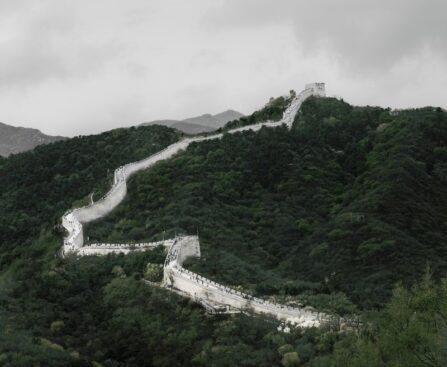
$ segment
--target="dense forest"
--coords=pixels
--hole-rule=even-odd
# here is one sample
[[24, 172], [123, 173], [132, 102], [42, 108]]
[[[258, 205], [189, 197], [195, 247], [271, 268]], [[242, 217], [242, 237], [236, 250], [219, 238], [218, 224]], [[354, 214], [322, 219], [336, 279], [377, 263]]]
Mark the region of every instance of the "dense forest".
[[[96, 367], [151, 366], [444, 366], [447, 361], [445, 350], [447, 303], [446, 263], [447, 225], [447, 114], [440, 109], [428, 108], [391, 113], [387, 108], [356, 107], [332, 98], [313, 98], [304, 103], [291, 131], [279, 128], [225, 135], [223, 139], [191, 145], [185, 152], [130, 179], [126, 200], [109, 216], [85, 228], [90, 240], [130, 241], [158, 239], [180, 233], [199, 233], [203, 257], [187, 263], [192, 270], [258, 295], [286, 302], [297, 302], [348, 317], [361, 314], [362, 323], [341, 333], [328, 327], [280, 333], [277, 321], [242, 314], [209, 316], [196, 304], [144, 282], [149, 270], [164, 260], [163, 250], [129, 255], [59, 259], [56, 254], [63, 237], [59, 218], [68, 208], [85, 203], [91, 193], [97, 199], [109, 188], [114, 168], [156, 152], [181, 137], [176, 131], [158, 126], [115, 130], [95, 136], [77, 138], [44, 146], [0, 161], [0, 366], [91, 366]], [[236, 126], [279, 117], [288, 99], [273, 99], [263, 110], [229, 125]]]
[[0, 242], [1, 246], [0, 261], [0, 269], [23, 255], [29, 256], [25, 249], [33, 243], [43, 229], [54, 230], [59, 226], [61, 215], [70, 208], [87, 203], [91, 193], [96, 200], [107, 192], [112, 182], [114, 169], [126, 163], [144, 158], [162, 149], [177, 140], [180, 136], [173, 130], [159, 126], [115, 130], [95, 136], [78, 137], [65, 141], [38, 147], [31, 151], [0, 160]]
[[261, 296], [292, 297], [300, 293], [302, 302], [326, 302], [325, 294], [345, 294], [355, 304], [363, 308], [383, 306], [396, 282], [400, 280], [409, 285], [418, 279], [428, 262], [436, 277], [447, 276], [447, 190], [446, 181], [447, 127], [446, 113], [432, 108], [404, 112], [392, 117], [387, 109], [369, 107], [355, 108], [340, 100], [313, 98], [304, 104], [292, 130], [263, 128], [259, 133], [247, 132], [225, 135], [223, 139], [192, 145], [186, 152], [139, 175], [130, 181], [128, 198], [111, 215], [88, 226], [86, 231], [91, 240], [123, 241], [159, 238], [176, 232], [199, 233], [204, 257], [190, 264], [193, 270]]

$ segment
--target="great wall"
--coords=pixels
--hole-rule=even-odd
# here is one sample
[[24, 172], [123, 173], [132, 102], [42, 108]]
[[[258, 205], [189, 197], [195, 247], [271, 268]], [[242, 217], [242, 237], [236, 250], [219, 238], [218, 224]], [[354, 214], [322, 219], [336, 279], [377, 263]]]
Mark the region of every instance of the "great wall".
[[292, 307], [267, 301], [236, 290], [218, 283], [185, 269], [182, 265], [185, 260], [190, 257], [200, 257], [200, 244], [197, 236], [184, 236], [176, 238], [169, 250], [164, 266], [164, 274], [163, 285], [168, 289], [176, 290], [176, 292], [192, 299], [201, 304], [211, 313], [227, 313], [243, 311], [271, 316], [288, 323], [302, 327], [307, 327], [318, 326], [325, 319], [325, 315], [317, 312], [307, 310], [297, 307]]
[[[113, 244], [101, 243], [84, 245], [83, 224], [87, 223], [106, 216], [123, 200], [127, 193], [127, 180], [135, 173], [148, 168], [161, 161], [166, 160], [187, 148], [191, 143], [222, 138], [223, 132], [214, 135], [190, 137], [183, 139], [147, 158], [117, 168], [114, 173], [114, 182], [108, 193], [101, 199], [88, 205], [68, 211], [62, 218], [62, 223], [67, 232], [60, 254], [63, 257], [70, 255], [84, 256], [93, 255], [105, 255], [113, 253], [122, 253], [126, 254], [133, 251], [143, 251], [152, 249], [158, 246], [165, 246], [168, 252], [164, 266], [163, 287], [190, 298], [201, 304], [209, 311], [213, 313], [220, 312], [227, 313], [244, 311], [273, 316], [279, 320], [302, 327], [319, 326], [325, 318], [323, 314], [298, 307], [291, 307], [266, 301], [235, 290], [210, 280], [183, 268], [183, 262], [189, 257], [200, 257], [200, 244], [197, 236], [185, 236], [157, 242], [133, 244]], [[226, 132], [230, 134], [248, 130], [257, 131], [263, 127], [275, 127], [285, 124], [288, 128], [292, 126], [295, 116], [304, 101], [311, 96], [325, 96], [325, 83], [314, 83], [306, 85], [304, 90], [294, 97], [285, 111], [281, 120], [277, 121], [267, 121], [230, 130]]]

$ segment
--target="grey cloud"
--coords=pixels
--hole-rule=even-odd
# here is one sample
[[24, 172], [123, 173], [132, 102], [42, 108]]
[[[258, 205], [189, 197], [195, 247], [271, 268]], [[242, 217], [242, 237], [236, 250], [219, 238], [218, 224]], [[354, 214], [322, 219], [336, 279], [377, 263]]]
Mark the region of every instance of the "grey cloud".
[[341, 1], [321, 0], [306, 1], [288, 0], [271, 1], [267, 0], [227, 0], [219, 7], [214, 8], [206, 22], [208, 27], [260, 27], [274, 25], [292, 26], [300, 45], [305, 53], [312, 54], [322, 49], [337, 56], [345, 68], [351, 71], [380, 71], [391, 67], [406, 57], [419, 54], [424, 48], [447, 59], [447, 23], [445, 19], [447, 4], [444, 0], [389, 0], [385, 2], [380, 1], [348, 0]]
[[0, 2], [1, 17], [0, 21], [9, 22], [11, 28], [10, 33], [0, 45], [0, 84], [2, 88], [9, 86], [27, 86], [53, 79], [89, 76], [101, 68], [115, 55], [121, 51], [122, 47], [113, 40], [104, 39], [99, 42], [80, 38], [86, 36], [77, 34], [78, 20], [76, 10], [72, 3], [66, 1], [52, 2], [50, 7], [48, 1], [37, 4], [30, 1], [18, 1], [7, 7], [5, 2]]
[[121, 0], [0, 0], [0, 121], [12, 124], [32, 126], [54, 135], [74, 135], [97, 132], [134, 123], [170, 117], [179, 119], [205, 113], [217, 113], [230, 108], [248, 113], [261, 106], [270, 96], [301, 88], [304, 83], [319, 80], [327, 82], [329, 91], [356, 104], [379, 104], [400, 107], [430, 104], [445, 106], [444, 92], [447, 85], [447, 24], [444, 20], [445, 0], [392, 0], [382, 1], [346, 0], [342, 1], [318, 0], [168, 0], [134, 0], [126, 2]]

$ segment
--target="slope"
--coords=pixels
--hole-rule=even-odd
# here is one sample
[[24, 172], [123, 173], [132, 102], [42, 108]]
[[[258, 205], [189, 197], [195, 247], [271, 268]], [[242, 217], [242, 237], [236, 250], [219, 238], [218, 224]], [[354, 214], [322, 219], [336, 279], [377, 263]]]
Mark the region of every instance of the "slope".
[[[159, 165], [150, 177], [137, 176], [129, 184], [129, 194], [134, 193], [142, 201], [125, 204], [135, 206], [135, 217], [120, 218], [120, 223], [112, 224], [113, 236], [128, 239], [163, 236], [163, 230], [199, 231], [204, 247], [207, 241], [206, 260], [190, 266], [216, 278], [262, 292], [293, 294], [300, 292], [326, 293], [332, 307], [346, 311], [346, 304], [336, 297], [337, 284], [360, 286], [357, 276], [373, 275], [382, 258], [393, 262], [400, 251], [404, 254], [395, 272], [398, 279], [402, 267], [413, 267], [412, 278], [427, 259], [437, 267], [436, 277], [442, 274], [445, 213], [446, 151], [445, 114], [432, 108], [409, 111], [393, 117], [384, 109], [352, 107], [340, 101], [325, 99], [306, 102], [292, 132], [280, 129], [227, 136], [220, 142], [193, 145], [175, 161]], [[0, 239], [0, 364], [13, 367], [42, 366], [280, 366], [298, 364], [313, 366], [384, 365], [391, 360], [403, 366], [422, 367], [419, 351], [430, 359], [438, 346], [443, 349], [445, 309], [445, 286], [434, 293], [424, 282], [414, 294], [398, 289], [379, 322], [369, 321], [365, 332], [335, 334], [329, 330], [294, 330], [289, 334], [277, 331], [277, 324], [242, 315], [209, 318], [197, 306], [175, 296], [145, 285], [139, 280], [152, 265], [162, 262], [165, 254], [154, 253], [60, 261], [54, 255], [63, 237], [57, 225], [62, 212], [95, 189], [98, 198], [108, 187], [113, 169], [122, 164], [144, 157], [177, 139], [176, 133], [160, 126], [138, 129], [122, 129], [91, 137], [83, 137], [40, 147], [33, 151], [0, 159]], [[398, 235], [407, 234], [424, 246], [414, 252], [413, 242], [405, 242], [386, 256], [380, 256], [363, 259], [356, 271], [350, 249], [362, 238], [335, 240], [344, 221], [360, 226], [370, 222], [371, 218], [399, 229]], [[401, 163], [406, 156], [425, 163], [426, 172]], [[312, 269], [311, 282], [302, 280], [300, 262]], [[322, 278], [334, 268], [348, 279]], [[256, 290], [253, 283], [266, 279], [264, 289]], [[411, 224], [408, 229], [402, 220], [410, 210]], [[389, 289], [390, 275], [377, 279]], [[374, 303], [378, 291], [362, 297]], [[332, 259], [333, 255], [343, 254], [345, 247], [349, 256]], [[422, 192], [419, 182], [426, 186], [428, 193]], [[352, 211], [348, 203], [358, 203]]]
[[234, 110], [229, 110], [213, 115], [207, 114], [182, 120], [158, 120], [142, 124], [142, 126], [153, 125], [159, 125], [171, 127], [188, 134], [194, 134], [210, 132], [218, 129], [224, 126], [227, 122], [237, 120], [244, 115]]
[[39, 145], [46, 144], [65, 139], [65, 138], [58, 136], [48, 136], [36, 129], [10, 126], [0, 122], [0, 156], [7, 156], [11, 154], [15, 154], [32, 149]]
[[191, 263], [192, 270], [259, 295], [266, 294], [279, 297], [299, 295], [300, 301], [327, 306], [327, 293], [343, 292], [358, 305], [369, 308], [383, 305], [398, 279], [410, 284], [419, 277], [427, 262], [431, 265], [437, 278], [446, 274], [447, 253], [443, 244], [447, 243], [447, 193], [445, 183], [446, 156], [443, 148], [447, 141], [446, 114], [439, 109], [429, 108], [406, 111], [391, 117], [388, 110], [370, 107], [354, 107], [334, 99], [312, 99], [305, 103], [291, 133], [281, 128], [226, 136], [220, 141], [211, 141], [189, 147], [186, 153], [135, 177], [129, 184], [129, 197], [112, 215], [86, 227], [91, 240], [117, 241], [155, 239], [178, 232], [192, 233], [199, 231], [205, 260]]
[[158, 126], [133, 129], [120, 129], [95, 136], [80, 137], [37, 148], [33, 151], [0, 159], [0, 221], [1, 225], [0, 250], [0, 364], [7, 366], [139, 366], [143, 365], [164, 366], [207, 366], [211, 365], [272, 366], [280, 365], [284, 354], [276, 349], [292, 344], [306, 352], [300, 356], [303, 361], [309, 360], [316, 349], [312, 344], [317, 334], [311, 330], [303, 334], [299, 330], [289, 335], [279, 332], [275, 323], [242, 315], [208, 318], [202, 309], [174, 295], [147, 286], [139, 280], [146, 275], [148, 266], [163, 262], [164, 254], [157, 251], [123, 257], [69, 259], [62, 261], [55, 256], [63, 235], [58, 220], [67, 207], [83, 204], [93, 189], [95, 198], [101, 196], [110, 185], [113, 169], [127, 162], [140, 159], [174, 142], [179, 137], [175, 131]]
[[165, 127], [153, 126], [146, 127], [115, 130], [95, 136], [79, 137], [45, 146], [41, 146], [32, 151], [19, 154], [0, 160], [0, 243], [0, 268], [4, 267], [17, 257], [27, 255], [26, 248], [36, 239], [43, 228], [59, 227], [60, 216], [73, 205], [78, 205], [92, 193], [97, 197], [101, 197], [107, 190], [113, 177], [114, 168], [131, 160], [138, 160], [161, 149], [177, 140], [178, 135], [175, 131]]

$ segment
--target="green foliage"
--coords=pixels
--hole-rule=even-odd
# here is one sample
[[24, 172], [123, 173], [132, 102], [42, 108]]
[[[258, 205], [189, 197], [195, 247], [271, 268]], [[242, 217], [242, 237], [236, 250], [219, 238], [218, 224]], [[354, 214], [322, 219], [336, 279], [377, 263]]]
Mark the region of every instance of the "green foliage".
[[285, 353], [281, 361], [281, 363], [284, 367], [288, 367], [299, 366], [300, 364], [300, 360], [297, 352], [289, 352]]
[[87, 198], [92, 191], [96, 201], [109, 189], [113, 179], [113, 172], [119, 165], [144, 158], [176, 141], [178, 137], [176, 131], [160, 126], [150, 126], [128, 129], [119, 129], [93, 136], [79, 137], [39, 147], [31, 151], [15, 155], [0, 161], [0, 269], [4, 268], [17, 258], [29, 255], [36, 256], [48, 251], [43, 243], [38, 253], [30, 254], [25, 252], [39, 236], [42, 228], [61, 234], [60, 218], [65, 211], [77, 203], [85, 204], [86, 200], [79, 202], [79, 199]]
[[366, 320], [359, 334], [349, 332], [340, 340], [333, 343], [333, 353], [318, 358], [313, 361], [312, 366], [326, 366], [331, 367], [354, 366], [382, 367], [389, 366], [404, 367], [445, 366], [447, 362], [447, 353], [445, 348], [447, 327], [447, 282], [445, 278], [439, 285], [433, 282], [428, 271], [419, 283], [409, 289], [399, 286], [395, 288], [391, 299], [382, 312], [373, 314]]
[[125, 278], [126, 276], [126, 274], [123, 268], [122, 267], [117, 265], [118, 266], [113, 267], [111, 272], [115, 278], [116, 277], [121, 278]]
[[145, 270], [144, 277], [146, 279], [153, 282], [159, 282], [162, 280], [163, 276], [163, 268], [161, 264], [148, 263]]
[[[0, 161], [0, 366], [279, 366], [283, 365], [332, 366], [445, 366], [447, 282], [437, 283], [427, 276], [410, 290], [429, 262], [435, 281], [446, 275], [447, 244], [447, 119], [444, 111], [431, 108], [403, 111], [395, 117], [379, 107], [354, 107], [333, 98], [313, 98], [304, 103], [291, 132], [281, 127], [225, 136], [221, 140], [192, 144], [185, 152], [132, 178], [127, 199], [110, 216], [87, 227], [89, 240], [136, 241], [167, 238], [177, 233], [200, 234], [203, 257], [186, 263], [192, 270], [257, 295], [295, 304], [309, 305], [351, 318], [362, 310], [383, 307], [383, 311], [368, 313], [360, 327], [350, 322], [342, 334], [328, 329], [292, 330], [290, 334], [278, 332], [273, 321], [242, 315], [208, 317], [198, 305], [140, 281], [146, 276], [155, 280], [154, 273], [166, 256], [162, 248], [138, 254], [61, 260], [55, 257], [63, 236], [59, 223], [62, 213], [76, 203], [85, 203], [93, 189], [95, 200], [109, 188], [114, 168], [159, 150], [179, 138], [173, 130], [156, 126], [116, 130], [96, 136], [77, 138], [41, 147]], [[238, 126], [267, 119], [279, 119], [288, 102], [280, 97], [252, 116], [227, 126]], [[393, 290], [397, 280], [402, 284]]]
[[293, 351], [293, 346], [289, 344], [285, 344], [278, 348], [278, 352], [281, 357], [283, 357], [285, 354]]
[[284, 112], [288, 106], [292, 99], [296, 94], [292, 89], [290, 92], [290, 96], [286, 98], [285, 97], [271, 98], [267, 104], [260, 110], [255, 112], [249, 116], [243, 117], [238, 120], [231, 121], [226, 124], [222, 130], [225, 131], [240, 127], [270, 120], [275, 121], [279, 121], [282, 117]]
[[[254, 366], [269, 366], [280, 365], [280, 358], [267, 335], [274, 339], [284, 339], [271, 322], [242, 315], [208, 318], [201, 307], [171, 293], [152, 288], [142, 282], [148, 263], [158, 266], [163, 263], [165, 256], [164, 248], [126, 256], [90, 257], [60, 261], [55, 255], [61, 244], [63, 234], [59, 227], [60, 215], [74, 203], [88, 198], [93, 188], [97, 194], [106, 190], [114, 169], [122, 164], [145, 157], [177, 139], [177, 134], [166, 128], [149, 127], [114, 131], [97, 136], [78, 138], [42, 147], [34, 151], [0, 160], [1, 181], [0, 212], [1, 241], [0, 246], [1, 267], [0, 278], [0, 365], [5, 366], [152, 366], [227, 365]], [[119, 228], [133, 238], [148, 233], [127, 221], [122, 221]], [[234, 194], [226, 191], [238, 177], [222, 175], [223, 179], [231, 182], [220, 186], [222, 196]], [[299, 333], [288, 337], [287, 342], [294, 344], [305, 335]], [[160, 197], [158, 203], [168, 202], [169, 197]], [[209, 159], [220, 159], [217, 155]]]
[[[91, 239], [118, 241], [157, 239], [177, 233], [195, 233], [199, 230], [203, 258], [188, 263], [192, 270], [260, 296], [297, 296], [296, 290], [286, 284], [305, 281], [318, 286], [300, 289], [301, 302], [321, 306], [325, 297], [310, 297], [321, 294], [342, 294], [362, 308], [381, 307], [390, 296], [394, 284], [401, 279], [408, 285], [416, 281], [426, 263], [430, 262], [436, 278], [447, 275], [447, 254], [443, 245], [447, 242], [447, 188], [443, 168], [447, 164], [445, 150], [447, 135], [446, 113], [429, 108], [407, 111], [395, 116], [378, 107], [354, 107], [333, 98], [311, 98], [304, 103], [291, 132], [283, 127], [226, 135], [222, 139], [192, 145], [182, 154], [136, 176], [129, 184], [129, 196], [111, 215], [86, 227]], [[386, 129], [377, 128], [386, 121]]]
[[54, 333], [58, 333], [62, 331], [65, 325], [63, 321], [59, 320], [55, 320], [57, 321], [53, 321], [50, 326], [50, 330]]

